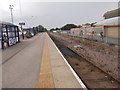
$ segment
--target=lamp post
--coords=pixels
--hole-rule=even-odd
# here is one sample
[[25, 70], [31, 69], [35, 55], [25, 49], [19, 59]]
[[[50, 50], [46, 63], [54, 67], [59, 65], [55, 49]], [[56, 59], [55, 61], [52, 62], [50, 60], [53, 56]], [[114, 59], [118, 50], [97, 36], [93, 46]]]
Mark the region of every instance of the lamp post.
[[13, 25], [13, 14], [12, 10], [14, 6], [13, 5], [9, 5], [9, 8], [11, 12], [11, 17], [12, 23]]

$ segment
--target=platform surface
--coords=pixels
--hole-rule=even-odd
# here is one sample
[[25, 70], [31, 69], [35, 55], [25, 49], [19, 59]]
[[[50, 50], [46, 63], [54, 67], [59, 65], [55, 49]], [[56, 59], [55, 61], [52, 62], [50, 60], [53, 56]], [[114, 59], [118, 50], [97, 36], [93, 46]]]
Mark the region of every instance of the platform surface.
[[82, 87], [76, 78], [71, 70], [67, 64], [64, 60], [65, 58], [61, 55], [59, 50], [58, 50], [56, 46], [48, 35], [47, 33], [46, 33], [44, 45], [43, 52], [41, 67], [40, 73], [40, 77], [39, 81], [38, 88], [82, 88]]
[[2, 88], [54, 88], [83, 88], [83, 86], [80, 82], [80, 81], [72, 70], [68, 64], [65, 60], [66, 60], [62, 54], [60, 52], [52, 40], [47, 33], [40, 33], [35, 36], [29, 39], [26, 39], [15, 45], [6, 49], [7, 50], [2, 51], [2, 57], [3, 55], [2, 62]]

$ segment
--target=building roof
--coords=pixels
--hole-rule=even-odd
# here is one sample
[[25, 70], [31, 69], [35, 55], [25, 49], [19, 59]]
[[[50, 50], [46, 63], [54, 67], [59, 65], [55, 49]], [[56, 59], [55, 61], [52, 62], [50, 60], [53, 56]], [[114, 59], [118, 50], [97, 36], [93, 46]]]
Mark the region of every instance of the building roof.
[[103, 16], [106, 20], [107, 19], [115, 17], [119, 17], [120, 15], [120, 8], [110, 11], [106, 12]]
[[109, 26], [120, 25], [120, 17], [113, 17], [115, 18], [106, 19], [96, 23], [95, 25], [98, 26]]

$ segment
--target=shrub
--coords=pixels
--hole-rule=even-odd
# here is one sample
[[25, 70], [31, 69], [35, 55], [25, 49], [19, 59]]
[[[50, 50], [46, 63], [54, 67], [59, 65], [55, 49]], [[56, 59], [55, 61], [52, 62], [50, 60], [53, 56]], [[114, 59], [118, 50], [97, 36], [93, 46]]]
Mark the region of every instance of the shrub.
[[26, 32], [25, 36], [28, 38], [31, 38], [32, 37], [31, 32]]

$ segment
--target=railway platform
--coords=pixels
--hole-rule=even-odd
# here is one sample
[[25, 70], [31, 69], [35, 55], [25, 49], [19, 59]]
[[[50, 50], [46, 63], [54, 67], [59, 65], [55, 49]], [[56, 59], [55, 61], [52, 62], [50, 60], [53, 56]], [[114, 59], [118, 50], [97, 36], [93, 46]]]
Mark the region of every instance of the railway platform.
[[62, 88], [74, 88], [86, 90], [86, 87], [81, 80], [77, 75], [64, 57], [54, 43], [47, 33], [39, 33], [41, 34], [37, 34], [35, 37], [28, 39], [24, 40], [17, 44], [2, 51], [2, 88], [51, 88], [55, 89]]
[[87, 90], [86, 86], [83, 83], [71, 67], [67, 61], [56, 46], [52, 40], [48, 35], [46, 32], [44, 43], [43, 53], [42, 58], [40, 72], [40, 77], [39, 79], [38, 88], [83, 88], [83, 90]]

